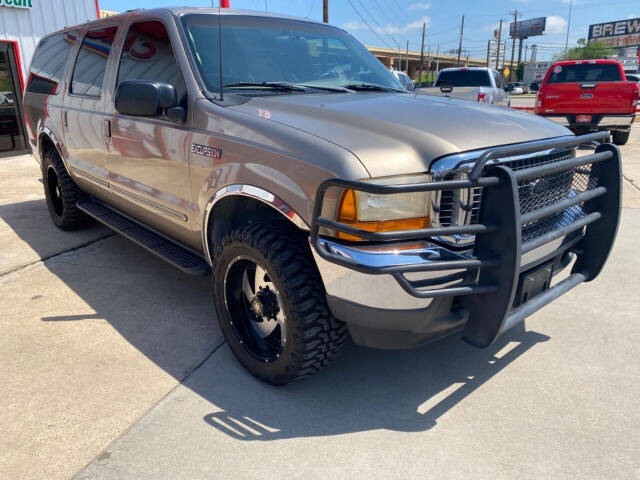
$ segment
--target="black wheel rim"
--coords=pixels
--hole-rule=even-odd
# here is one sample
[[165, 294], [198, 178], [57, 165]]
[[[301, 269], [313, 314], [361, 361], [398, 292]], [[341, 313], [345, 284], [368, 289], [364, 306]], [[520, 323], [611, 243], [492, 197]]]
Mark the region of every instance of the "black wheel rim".
[[286, 340], [286, 327], [285, 316], [282, 306], [280, 295], [267, 270], [257, 261], [247, 256], [240, 256], [233, 259], [227, 266], [224, 283], [225, 303], [229, 317], [229, 322], [236, 337], [243, 348], [258, 360], [268, 363], [277, 360], [282, 353]]
[[50, 166], [47, 171], [47, 186], [49, 194], [50, 201], [56, 214], [58, 217], [62, 216], [63, 210], [62, 190], [57, 173], [54, 168]]

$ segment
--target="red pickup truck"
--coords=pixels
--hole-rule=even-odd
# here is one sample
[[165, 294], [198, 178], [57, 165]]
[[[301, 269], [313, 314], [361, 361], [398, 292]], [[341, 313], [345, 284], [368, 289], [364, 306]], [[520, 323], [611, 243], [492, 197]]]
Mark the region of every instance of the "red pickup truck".
[[622, 64], [616, 60], [603, 59], [599, 60], [583, 60], [563, 61], [552, 64], [546, 74], [537, 96], [535, 113], [568, 127], [578, 135], [593, 130], [607, 130], [611, 132], [613, 142], [619, 145], [625, 144], [628, 139], [638, 103], [639, 87], [637, 82], [627, 81]]

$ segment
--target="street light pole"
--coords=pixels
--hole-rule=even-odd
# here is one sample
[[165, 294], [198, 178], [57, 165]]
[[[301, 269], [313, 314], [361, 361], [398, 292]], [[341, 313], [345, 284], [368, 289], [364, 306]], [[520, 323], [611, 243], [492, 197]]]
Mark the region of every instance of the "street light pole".
[[569, 7], [569, 12], [567, 30], [565, 45], [565, 52], [569, 51], [568, 50], [568, 45], [570, 29], [571, 22], [572, 8], [572, 0], [570, 0]]

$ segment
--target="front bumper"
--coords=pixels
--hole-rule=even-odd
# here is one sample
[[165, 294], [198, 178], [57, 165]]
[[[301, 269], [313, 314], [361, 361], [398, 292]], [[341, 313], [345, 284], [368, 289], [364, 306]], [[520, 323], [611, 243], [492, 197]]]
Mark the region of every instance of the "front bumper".
[[576, 120], [577, 115], [539, 114], [541, 116], [558, 124], [568, 127], [576, 128], [599, 129], [603, 130], [614, 129], [629, 129], [635, 120], [635, 115], [593, 115], [591, 123], [578, 123]]
[[[364, 343], [390, 348], [397, 344], [408, 347], [464, 328], [463, 337], [471, 344], [482, 347], [490, 344], [500, 335], [581, 282], [594, 279], [604, 264], [615, 238], [620, 212], [621, 169], [619, 150], [611, 144], [599, 144], [593, 154], [514, 171], [504, 165], [486, 166], [491, 160], [557, 147], [568, 147], [594, 142], [605, 137], [604, 132], [578, 137], [566, 137], [486, 150], [478, 159], [468, 180], [458, 180], [394, 186], [330, 179], [320, 187], [316, 201], [310, 239], [334, 315], [348, 323], [352, 333], [362, 337]], [[324, 194], [330, 188], [351, 188], [377, 194], [387, 194], [411, 191], [431, 191], [472, 188], [483, 186], [485, 190], [478, 224], [397, 232], [368, 232], [321, 217]], [[598, 186], [521, 215], [518, 190], [518, 181], [540, 178], [574, 169], [587, 169], [598, 179]], [[571, 273], [563, 280], [547, 287], [540, 293], [519, 303], [516, 294], [526, 273], [544, 262], [552, 262], [556, 274], [571, 257], [576, 257]], [[524, 227], [582, 205], [589, 201], [590, 210], [579, 216], [563, 219], [539, 236], [523, 240], [521, 234]], [[430, 241], [440, 236], [475, 233], [476, 241], [473, 250], [457, 253]], [[348, 244], [320, 235], [321, 228], [325, 231], [340, 231], [368, 239], [370, 244]], [[374, 329], [384, 333], [389, 342], [368, 342], [367, 337]]]

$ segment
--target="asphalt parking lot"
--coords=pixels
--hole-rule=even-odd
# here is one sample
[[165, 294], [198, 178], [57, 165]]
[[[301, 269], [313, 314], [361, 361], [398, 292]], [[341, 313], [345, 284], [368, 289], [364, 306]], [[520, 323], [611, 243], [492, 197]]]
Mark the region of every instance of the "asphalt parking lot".
[[30, 156], [0, 158], [0, 479], [14, 479], [307, 478], [615, 478], [640, 478], [640, 294], [640, 258], [637, 253], [640, 234], [640, 127], [635, 127], [629, 144], [623, 147], [624, 185], [622, 225], [610, 261], [597, 281], [579, 287], [527, 320], [526, 329], [513, 331], [487, 350], [477, 350], [453, 337], [409, 352], [374, 351], [349, 344], [336, 362], [319, 376], [279, 389], [259, 383], [238, 365], [222, 338], [213, 309], [208, 278], [188, 277], [137, 246], [101, 227], [74, 233], [59, 232], [48, 218], [37, 164]]

